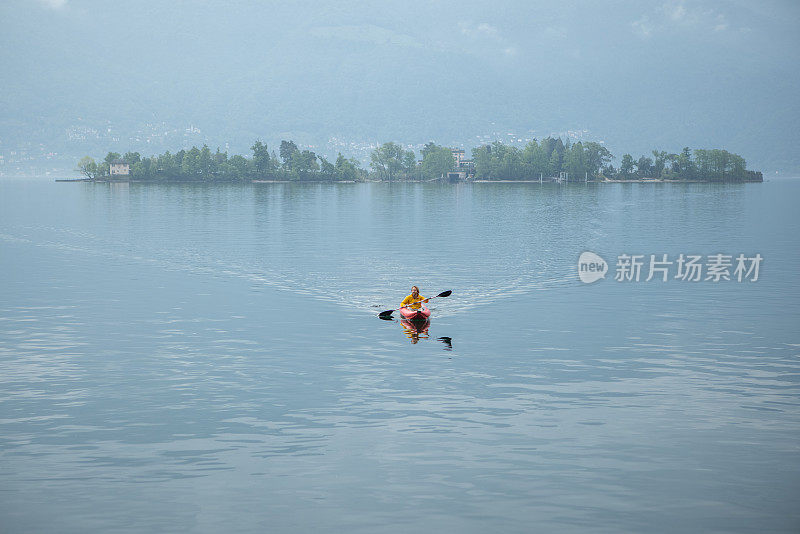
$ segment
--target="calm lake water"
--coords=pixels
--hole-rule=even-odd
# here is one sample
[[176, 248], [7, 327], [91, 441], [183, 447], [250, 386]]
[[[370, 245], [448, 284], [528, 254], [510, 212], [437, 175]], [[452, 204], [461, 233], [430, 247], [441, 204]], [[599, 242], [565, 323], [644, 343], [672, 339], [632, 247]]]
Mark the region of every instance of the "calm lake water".
[[[101, 532], [797, 532], [800, 528], [800, 215], [800, 179], [741, 185], [339, 184], [266, 184], [206, 186], [62, 183], [4, 178], [0, 180], [0, 532]], [[689, 281], [669, 280], [615, 282], [616, 260], [620, 254], [667, 255], [674, 261], [681, 254], [763, 256], [758, 281]], [[432, 301], [433, 319], [417, 340], [399, 322], [378, 320], [377, 312], [397, 307], [414, 283], [426, 297], [450, 289], [453, 296]], [[596, 252], [611, 266], [605, 279], [586, 286], [577, 277], [577, 259], [583, 251]]]

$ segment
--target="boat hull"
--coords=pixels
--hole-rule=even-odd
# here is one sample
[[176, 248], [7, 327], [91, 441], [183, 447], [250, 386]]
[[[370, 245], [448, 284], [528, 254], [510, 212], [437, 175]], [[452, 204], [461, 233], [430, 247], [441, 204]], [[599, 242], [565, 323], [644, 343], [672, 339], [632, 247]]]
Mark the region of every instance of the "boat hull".
[[398, 312], [402, 315], [405, 320], [415, 322], [424, 322], [428, 320], [431, 314], [431, 312], [427, 307], [423, 306], [421, 308], [416, 310], [404, 307], [399, 309]]

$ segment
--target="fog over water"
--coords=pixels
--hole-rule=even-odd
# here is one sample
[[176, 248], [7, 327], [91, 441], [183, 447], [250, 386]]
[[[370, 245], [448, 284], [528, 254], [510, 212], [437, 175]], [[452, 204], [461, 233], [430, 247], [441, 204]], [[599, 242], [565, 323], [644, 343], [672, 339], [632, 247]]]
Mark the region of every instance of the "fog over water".
[[80, 156], [137, 150], [146, 155], [203, 143], [244, 154], [258, 137], [275, 149], [281, 139], [293, 139], [325, 155], [361, 155], [350, 145], [379, 142], [462, 144], [468, 149], [485, 141], [572, 134], [603, 141], [615, 156], [648, 154], [654, 149], [676, 152], [684, 148], [722, 148], [744, 156], [752, 168], [767, 172], [800, 170], [798, 150], [800, 35], [800, 5], [789, 1], [746, 2], [726, 1], [502, 2], [328, 2], [105, 2], [98, 0], [6, 0], [0, 7], [0, 59], [3, 90], [0, 96], [0, 149], [6, 161], [21, 160], [10, 151], [58, 153], [53, 160], [36, 159], [41, 168], [57, 163], [69, 170]]

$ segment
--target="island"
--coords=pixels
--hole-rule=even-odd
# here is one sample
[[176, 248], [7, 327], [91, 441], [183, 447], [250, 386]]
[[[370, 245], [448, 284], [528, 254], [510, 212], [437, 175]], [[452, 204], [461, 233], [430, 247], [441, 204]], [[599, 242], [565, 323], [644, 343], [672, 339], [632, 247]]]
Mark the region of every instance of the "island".
[[81, 181], [195, 182], [243, 182], [262, 183], [285, 182], [329, 182], [348, 183], [368, 181], [535, 182], [715, 182], [724, 183], [763, 182], [763, 173], [746, 169], [746, 161], [742, 156], [719, 149], [692, 149], [685, 147], [679, 154], [656, 150], [637, 159], [626, 153], [622, 156], [618, 168], [611, 165], [614, 157], [606, 147], [596, 142], [566, 142], [559, 138], [548, 137], [539, 141], [533, 140], [522, 148], [495, 142], [473, 148], [468, 160], [464, 149], [446, 147], [429, 142], [420, 151], [421, 160], [412, 151], [395, 142], [384, 143], [372, 151], [368, 170], [356, 160], [339, 154], [334, 162], [299, 146], [293, 141], [282, 141], [277, 154], [258, 139], [251, 148], [252, 155], [229, 155], [218, 148], [213, 153], [207, 145], [143, 158], [138, 152], [110, 153], [99, 163], [88, 155], [79, 161], [76, 170], [84, 176]]

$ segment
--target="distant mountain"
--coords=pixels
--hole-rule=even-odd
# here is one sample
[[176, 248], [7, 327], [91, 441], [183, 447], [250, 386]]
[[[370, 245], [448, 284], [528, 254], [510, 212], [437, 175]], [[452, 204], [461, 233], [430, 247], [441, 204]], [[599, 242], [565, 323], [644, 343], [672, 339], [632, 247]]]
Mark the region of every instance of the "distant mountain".
[[0, 155], [18, 149], [59, 152], [66, 159], [89, 153], [134, 149], [149, 153], [201, 142], [243, 153], [259, 137], [274, 146], [282, 137], [321, 147], [331, 136], [360, 140], [478, 144], [477, 136], [534, 131], [539, 136], [567, 130], [587, 130], [592, 138], [602, 140], [615, 155], [648, 153], [654, 148], [675, 152], [684, 146], [723, 148], [746, 156], [750, 169], [800, 171], [799, 141], [800, 47], [798, 5], [786, 3], [647, 2], [625, 1], [597, 5], [559, 4], [543, 7], [524, 2], [510, 4], [397, 2], [376, 6], [363, 2], [209, 3], [150, 1], [110, 5], [98, 0], [8, 0], [0, 9], [0, 57], [3, 83], [0, 92]]

